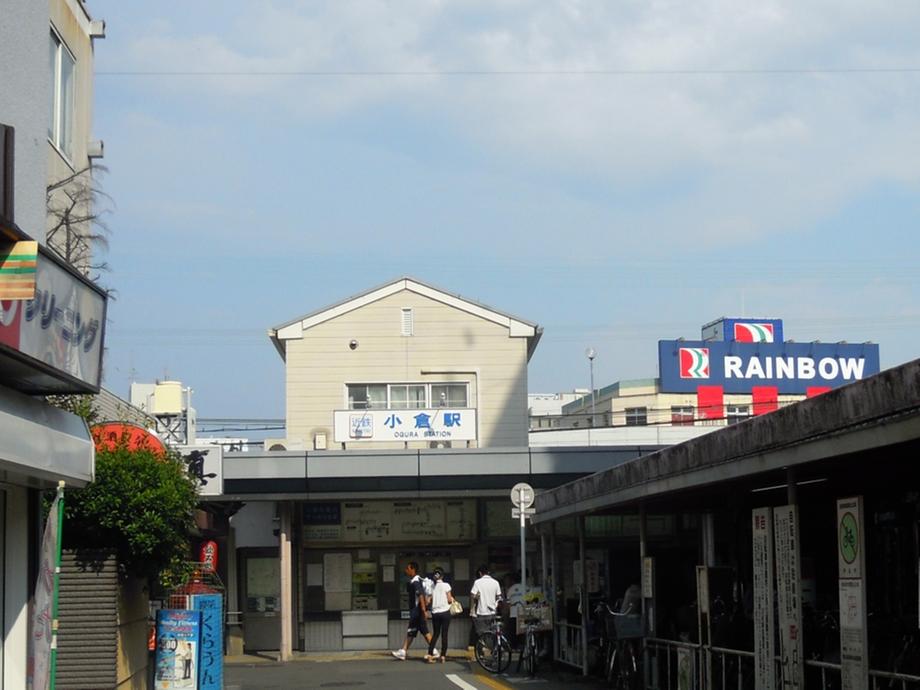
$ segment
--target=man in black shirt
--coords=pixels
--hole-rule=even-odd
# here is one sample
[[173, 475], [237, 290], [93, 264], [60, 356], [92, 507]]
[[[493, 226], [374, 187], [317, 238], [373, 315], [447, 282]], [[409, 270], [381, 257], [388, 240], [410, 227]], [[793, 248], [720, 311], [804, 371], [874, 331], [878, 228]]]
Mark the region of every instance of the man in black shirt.
[[[407, 656], [407, 649], [420, 631], [429, 644], [432, 638], [427, 625], [428, 611], [428, 603], [422, 579], [418, 574], [418, 563], [413, 561], [408, 563], [404, 571], [409, 580], [407, 587], [408, 600], [410, 608], [409, 620], [406, 637], [403, 646], [398, 650], [392, 652], [393, 656], [400, 660], [405, 660]], [[438, 651], [434, 650], [434, 657], [438, 657]]]

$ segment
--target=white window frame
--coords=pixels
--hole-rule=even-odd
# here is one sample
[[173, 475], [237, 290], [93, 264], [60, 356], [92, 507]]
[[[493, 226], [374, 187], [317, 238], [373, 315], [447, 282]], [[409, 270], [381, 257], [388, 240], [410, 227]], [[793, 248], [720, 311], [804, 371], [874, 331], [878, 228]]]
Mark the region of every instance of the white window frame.
[[412, 308], [401, 308], [401, 320], [400, 324], [401, 330], [401, 336], [407, 337], [414, 335], [414, 312]]
[[[71, 167], [73, 158], [74, 130], [74, 123], [76, 107], [76, 94], [77, 60], [55, 28], [51, 26], [49, 35], [54, 51], [51, 68], [51, 119], [49, 123], [48, 140]], [[69, 96], [69, 111], [62, 101], [67, 94], [63, 94], [63, 63], [65, 56], [69, 58], [72, 64], [71, 85]]]
[[641, 406], [639, 407], [633, 407], [625, 408], [624, 413], [626, 426], [648, 426], [648, 410], [647, 406]]
[[[687, 405], [671, 405], [671, 422], [672, 426], [691, 426], [695, 425], [695, 412], [693, 406]], [[675, 421], [675, 417], [680, 417], [680, 421]]]
[[729, 425], [735, 424], [745, 420], [752, 416], [751, 411], [751, 406], [747, 404], [725, 404], [725, 412], [726, 424]]
[[[439, 401], [435, 401], [432, 396], [432, 388], [439, 386], [464, 386], [466, 393], [466, 405], [447, 405], [447, 407], [470, 409], [470, 384], [466, 381], [447, 381], [425, 382], [411, 381], [409, 382], [354, 382], [346, 383], [344, 394], [345, 405], [344, 409], [431, 409], [441, 406]], [[393, 408], [392, 391], [393, 386], [425, 386], [425, 407], [415, 407], [409, 408], [405, 407]], [[353, 407], [351, 403], [351, 388], [374, 386], [385, 386], [387, 392], [386, 407], [377, 405], [361, 407]]]

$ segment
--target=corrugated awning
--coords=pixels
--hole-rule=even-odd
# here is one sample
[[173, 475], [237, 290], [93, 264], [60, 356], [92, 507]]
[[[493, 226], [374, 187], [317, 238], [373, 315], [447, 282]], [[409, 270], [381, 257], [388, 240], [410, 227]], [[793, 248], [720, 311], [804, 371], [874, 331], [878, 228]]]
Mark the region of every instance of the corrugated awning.
[[37, 488], [52, 488], [61, 480], [74, 487], [81, 487], [92, 481], [94, 474], [94, 445], [85, 421], [79, 417], [52, 406], [39, 399], [30, 397], [0, 386], [0, 482]]

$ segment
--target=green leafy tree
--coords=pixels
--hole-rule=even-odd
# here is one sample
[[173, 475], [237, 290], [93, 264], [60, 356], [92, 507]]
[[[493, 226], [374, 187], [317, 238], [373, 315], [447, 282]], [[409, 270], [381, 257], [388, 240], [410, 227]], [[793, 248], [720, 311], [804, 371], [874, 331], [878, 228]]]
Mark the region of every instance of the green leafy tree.
[[114, 549], [117, 554], [120, 567], [124, 573], [145, 577], [168, 587], [183, 579], [188, 553], [188, 538], [193, 525], [193, 514], [197, 504], [197, 486], [178, 454], [170, 451], [165, 457], [149, 449], [130, 449], [123, 441], [113, 449], [99, 449], [96, 454], [95, 480], [84, 488], [67, 492], [63, 546], [67, 548], [91, 550]]

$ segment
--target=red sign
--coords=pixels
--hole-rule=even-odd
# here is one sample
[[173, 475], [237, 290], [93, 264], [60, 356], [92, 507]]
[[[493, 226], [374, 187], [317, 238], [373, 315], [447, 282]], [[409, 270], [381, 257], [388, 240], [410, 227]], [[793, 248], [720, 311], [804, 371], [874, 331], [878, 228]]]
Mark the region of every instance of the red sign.
[[94, 425], [91, 430], [97, 450], [113, 450], [123, 444], [130, 450], [148, 450], [160, 456], [165, 456], [166, 449], [162, 441], [149, 431], [135, 424], [118, 422], [107, 422], [100, 424]]
[[216, 572], [218, 561], [218, 544], [212, 540], [201, 543], [199, 555], [199, 560], [202, 565], [202, 572], [207, 573], [211, 573]]

